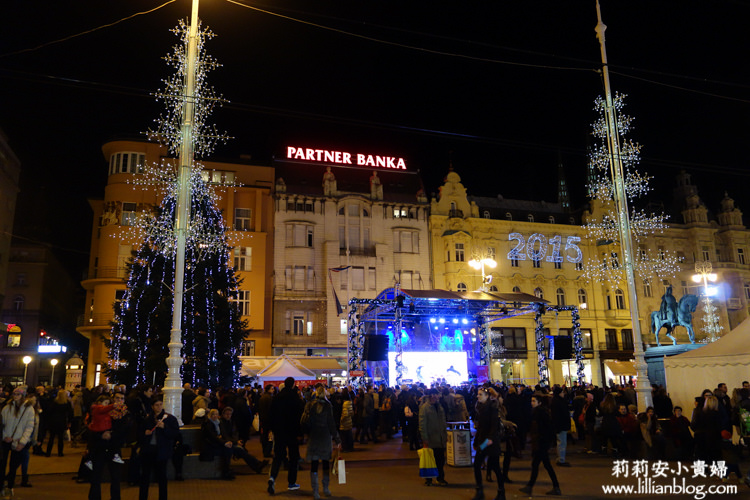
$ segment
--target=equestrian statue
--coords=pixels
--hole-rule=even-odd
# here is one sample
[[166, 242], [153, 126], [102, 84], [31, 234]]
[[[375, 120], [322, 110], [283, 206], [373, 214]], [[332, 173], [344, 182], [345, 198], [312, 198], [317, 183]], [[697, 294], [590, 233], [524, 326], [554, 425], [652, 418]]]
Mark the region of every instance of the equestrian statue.
[[651, 313], [651, 329], [656, 338], [657, 346], [661, 346], [659, 339], [659, 332], [664, 326], [667, 330], [666, 335], [672, 339], [673, 345], [676, 345], [676, 338], [672, 335], [676, 326], [683, 326], [687, 330], [688, 336], [692, 344], [695, 344], [695, 335], [692, 323], [692, 313], [695, 312], [699, 300], [696, 295], [690, 294], [685, 295], [680, 299], [678, 303], [672, 293], [672, 287], [670, 284], [662, 298], [660, 309]]

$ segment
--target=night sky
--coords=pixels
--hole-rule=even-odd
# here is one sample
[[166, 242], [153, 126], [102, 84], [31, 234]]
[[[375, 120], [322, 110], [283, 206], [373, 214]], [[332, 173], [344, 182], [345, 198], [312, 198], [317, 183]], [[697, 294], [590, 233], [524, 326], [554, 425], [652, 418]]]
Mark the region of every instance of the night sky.
[[[208, 75], [211, 83], [230, 103], [214, 112], [213, 121], [234, 138], [211, 158], [230, 161], [243, 154], [262, 164], [282, 155], [287, 144], [406, 157], [410, 169], [420, 169], [429, 193], [436, 192], [451, 162], [471, 195], [555, 201], [557, 159], [563, 161], [575, 204], [582, 205], [594, 99], [603, 93], [594, 1], [450, 2], [420, 0], [394, 1], [283, 0], [262, 3], [202, 0], [200, 17], [217, 36], [206, 45], [209, 53], [225, 66]], [[103, 197], [107, 166], [100, 145], [112, 137], [147, 131], [163, 108], [151, 95], [172, 70], [161, 59], [178, 40], [169, 30], [189, 16], [190, 0], [177, 0], [153, 12], [58, 43], [34, 48], [163, 5], [160, 0], [10, 0], [0, 8], [0, 124], [23, 165], [16, 231], [52, 244], [76, 277], [85, 265], [92, 222], [86, 199]], [[632, 138], [643, 145], [641, 169], [655, 176], [653, 199], [669, 205], [675, 176], [682, 168], [691, 172], [706, 205], [715, 212], [725, 189], [750, 214], [747, 152], [750, 96], [749, 39], [750, 1], [602, 1], [613, 90], [628, 94], [626, 113], [636, 118]]]

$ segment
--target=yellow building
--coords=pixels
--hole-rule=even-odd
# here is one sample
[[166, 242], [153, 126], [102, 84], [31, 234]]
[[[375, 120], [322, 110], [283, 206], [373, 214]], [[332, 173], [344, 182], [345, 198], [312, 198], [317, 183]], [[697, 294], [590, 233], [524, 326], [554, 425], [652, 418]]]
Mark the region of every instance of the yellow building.
[[[606, 245], [587, 244], [581, 215], [570, 211], [564, 202], [552, 203], [469, 196], [457, 172], [450, 171], [437, 198], [432, 200], [429, 224], [432, 268], [435, 288], [456, 291], [478, 290], [482, 284], [482, 272], [467, 265], [471, 259], [493, 258], [498, 265], [494, 268], [485, 267], [484, 274], [491, 276], [490, 290], [505, 292], [518, 291], [536, 295], [554, 305], [579, 305], [580, 327], [584, 336], [583, 350], [586, 379], [599, 385], [635, 374], [633, 367], [633, 336], [628, 292], [624, 285], [586, 281], [582, 272], [585, 259], [595, 253], [611, 251]], [[721, 284], [715, 300], [719, 322], [726, 332], [746, 318], [750, 293], [750, 263], [747, 252], [750, 247], [750, 234], [742, 224], [742, 215], [728, 196], [723, 200], [716, 221], [709, 221], [707, 209], [700, 201], [688, 175], [679, 175], [674, 196], [685, 223], [672, 223], [668, 229], [639, 247], [639, 251], [674, 251], [682, 261], [675, 279], [667, 281], [637, 280], [641, 333], [645, 347], [656, 344], [650, 329], [650, 314], [659, 308], [666, 286], [672, 284], [676, 298], [689, 293], [699, 295], [702, 287], [692, 281], [696, 261], [711, 261]], [[538, 380], [534, 317], [527, 314], [491, 324], [495, 349], [490, 370], [491, 378], [535, 384]], [[548, 313], [542, 318], [548, 335], [572, 335], [571, 313]], [[551, 383], [563, 383], [575, 378], [577, 369], [574, 362], [550, 360], [548, 365]], [[701, 306], [692, 316], [697, 339], [704, 338]], [[688, 342], [683, 328], [677, 328], [678, 342]], [[595, 216], [600, 208], [592, 204], [592, 213], [584, 212], [583, 218]]]
[[[85, 310], [76, 329], [90, 340], [86, 379], [86, 385], [92, 386], [106, 381], [101, 371], [107, 365], [107, 351], [103, 341], [110, 335], [110, 323], [114, 317], [113, 304], [123, 297], [127, 278], [126, 264], [132, 252], [140, 247], [142, 239], [128, 229], [135, 224], [139, 214], [158, 206], [160, 201], [158, 191], [152, 186], [141, 186], [136, 183], [144, 178], [143, 165], [152, 165], [169, 160], [166, 156], [166, 148], [157, 144], [135, 140], [114, 140], [105, 144], [102, 149], [108, 164], [108, 179], [103, 200], [90, 200], [93, 213], [91, 249], [87, 277], [82, 282], [86, 295]], [[204, 178], [215, 186], [219, 208], [223, 213], [232, 250], [233, 265], [242, 281], [238, 298], [243, 318], [248, 320], [250, 332], [243, 344], [243, 355], [271, 355], [271, 296], [267, 294], [271, 287], [273, 228], [273, 206], [271, 200], [271, 190], [274, 180], [274, 169], [270, 167], [238, 163], [204, 162]]]

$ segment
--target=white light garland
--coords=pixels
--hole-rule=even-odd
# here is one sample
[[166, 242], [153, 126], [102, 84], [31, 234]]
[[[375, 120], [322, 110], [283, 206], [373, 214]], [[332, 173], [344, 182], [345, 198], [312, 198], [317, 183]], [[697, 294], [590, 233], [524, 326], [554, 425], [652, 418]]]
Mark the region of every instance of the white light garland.
[[[594, 174], [594, 179], [587, 187], [589, 196], [593, 201], [595, 218], [591, 217], [584, 226], [589, 242], [597, 253], [586, 259], [583, 275], [588, 281], [605, 281], [615, 284], [625, 282], [624, 256], [620, 245], [617, 213], [614, 203], [614, 188], [610, 171], [610, 154], [608, 145], [605, 113], [606, 101], [600, 97], [595, 100], [594, 110], [600, 114], [599, 119], [592, 124], [593, 134], [599, 142], [590, 152], [590, 166]], [[631, 206], [630, 222], [631, 235], [636, 255], [631, 257], [636, 275], [646, 281], [655, 276], [661, 279], [675, 278], [680, 262], [675, 252], [665, 249], [656, 254], [639, 246], [653, 239], [654, 235], [663, 233], [667, 226], [668, 215], [662, 213], [652, 213], [632, 208], [633, 202], [649, 193], [652, 176], [639, 172], [636, 168], [640, 160], [641, 145], [623, 137], [633, 129], [633, 118], [620, 113], [624, 106], [625, 94], [616, 94], [613, 103], [616, 113], [616, 124], [621, 143], [620, 150], [624, 174], [625, 193]]]

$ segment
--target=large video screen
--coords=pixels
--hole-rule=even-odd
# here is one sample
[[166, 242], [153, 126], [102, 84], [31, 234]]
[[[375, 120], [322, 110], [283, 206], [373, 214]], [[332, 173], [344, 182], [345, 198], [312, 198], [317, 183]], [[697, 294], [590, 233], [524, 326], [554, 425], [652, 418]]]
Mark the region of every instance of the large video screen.
[[[403, 352], [402, 361], [405, 368], [402, 383], [414, 383], [421, 382], [429, 386], [439, 378], [452, 385], [458, 385], [468, 381], [467, 352], [462, 351], [458, 352]], [[395, 352], [388, 352], [389, 366], [389, 379], [391, 384], [395, 384], [397, 375], [395, 369]]]

